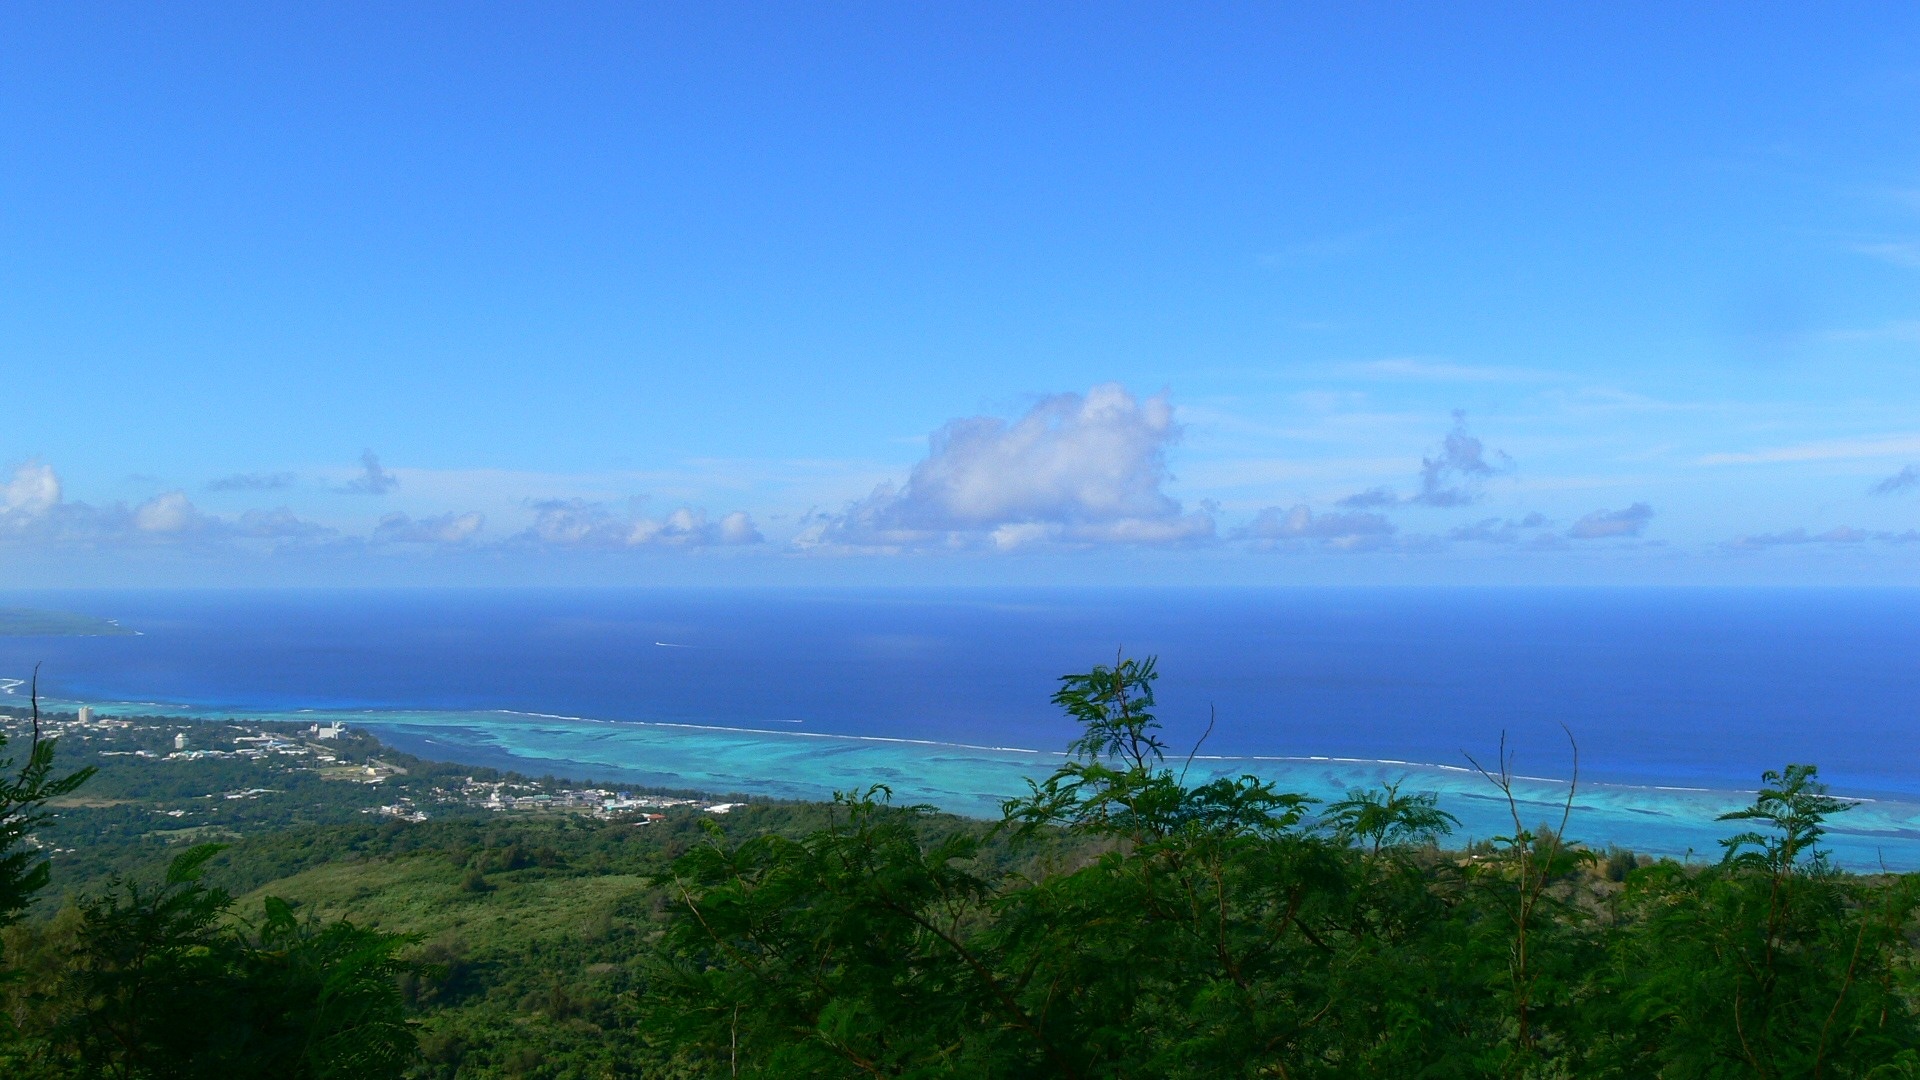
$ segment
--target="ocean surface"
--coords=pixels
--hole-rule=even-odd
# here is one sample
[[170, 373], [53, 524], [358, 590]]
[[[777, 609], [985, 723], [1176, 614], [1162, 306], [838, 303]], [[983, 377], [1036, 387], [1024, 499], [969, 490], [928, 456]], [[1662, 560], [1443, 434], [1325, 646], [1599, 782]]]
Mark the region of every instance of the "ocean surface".
[[1864, 800], [1835, 821], [1830, 846], [1849, 865], [1920, 868], [1920, 599], [1916, 590], [1301, 589], [1235, 590], [525, 590], [6, 592], [0, 603], [110, 617], [138, 634], [114, 637], [0, 637], [0, 678], [22, 678], [42, 660], [42, 693], [60, 703], [204, 717], [342, 718], [418, 755], [580, 778], [804, 798], [885, 782], [898, 798], [983, 816], [1053, 767], [1074, 730], [1047, 701], [1061, 674], [1127, 655], [1160, 657], [1160, 714], [1178, 766], [1215, 718], [1188, 776], [1258, 774], [1320, 798], [1383, 781], [1439, 792], [1467, 837], [1511, 831], [1511, 813], [1467, 759], [1493, 766], [1504, 738], [1520, 776], [1524, 823], [1556, 822], [1579, 756], [1571, 836], [1669, 854], [1718, 857], [1716, 814], [1745, 803], [1764, 769], [1812, 761], [1837, 793]]

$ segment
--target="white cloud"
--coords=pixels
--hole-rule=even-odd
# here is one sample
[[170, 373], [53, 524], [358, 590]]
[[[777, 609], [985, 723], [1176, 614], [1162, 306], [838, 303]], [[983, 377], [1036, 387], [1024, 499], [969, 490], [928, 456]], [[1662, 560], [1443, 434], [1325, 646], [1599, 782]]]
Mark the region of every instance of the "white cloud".
[[1655, 513], [1648, 503], [1639, 502], [1619, 510], [1602, 510], [1591, 513], [1577, 520], [1568, 532], [1570, 539], [1597, 539], [1640, 536]]
[[748, 515], [739, 511], [728, 514], [718, 522], [709, 522], [705, 510], [682, 507], [658, 521], [642, 518], [635, 522], [628, 540], [629, 545], [680, 546], [737, 545], [756, 543], [763, 539]]
[[1512, 470], [1512, 460], [1502, 451], [1488, 452], [1481, 439], [1467, 433], [1465, 411], [1455, 410], [1454, 427], [1444, 438], [1437, 454], [1422, 460], [1421, 491], [1409, 501], [1435, 507], [1450, 507], [1470, 505], [1478, 500], [1485, 480]]
[[681, 507], [659, 520], [635, 513], [617, 514], [605, 504], [578, 499], [545, 501], [534, 504], [535, 521], [517, 540], [551, 547], [615, 549], [654, 547], [697, 547], [746, 545], [760, 542], [763, 537], [746, 512], [735, 511], [712, 523], [704, 509]]
[[204, 514], [182, 490], [166, 491], [131, 507], [119, 502], [101, 505], [64, 501], [60, 481], [51, 467], [37, 461], [16, 467], [12, 478], [0, 487], [0, 534], [17, 542], [47, 546], [111, 547], [116, 545], [207, 544], [239, 540], [308, 540], [335, 535], [332, 529], [299, 518], [284, 507], [273, 511], [250, 510], [233, 519]]
[[204, 529], [208, 522], [182, 491], [170, 491], [158, 495], [135, 507], [132, 514], [133, 526], [141, 532], [168, 535], [182, 535]]
[[14, 475], [4, 486], [0, 486], [0, 514], [34, 516], [44, 513], [61, 502], [62, 494], [60, 482], [51, 467], [37, 461], [29, 461], [15, 467]]
[[928, 456], [915, 466], [904, 484], [886, 482], [839, 514], [821, 517], [795, 541], [802, 547], [876, 549], [992, 547], [1005, 550], [1044, 545], [1133, 544], [1158, 545], [1204, 541], [1214, 537], [1214, 519], [1205, 510], [1189, 513], [1162, 489], [1170, 478], [1165, 453], [1180, 435], [1165, 394], [1139, 400], [1118, 384], [1103, 384], [1085, 394], [1063, 393], [1044, 398], [1018, 420], [976, 416], [950, 421], [931, 436]]
[[[352, 551], [380, 545], [424, 545], [451, 547], [476, 542], [487, 520], [480, 511], [417, 517], [398, 511], [382, 516], [369, 534], [343, 536], [337, 529], [302, 518], [286, 507], [246, 510], [235, 517], [204, 513], [182, 490], [166, 491], [134, 506], [118, 502], [99, 505], [63, 500], [61, 482], [51, 467], [34, 460], [15, 467], [10, 478], [0, 482], [0, 540], [25, 546], [106, 550], [125, 546], [191, 548], [206, 552], [312, 550]], [[684, 506], [656, 519], [639, 512], [639, 499], [622, 515], [602, 503], [577, 500], [536, 503], [534, 526], [503, 543], [552, 547], [647, 548], [690, 548], [751, 545], [764, 539], [751, 517], [739, 510], [710, 521], [706, 510]], [[369, 473], [379, 469], [376, 461], [367, 461]]]
[[484, 525], [485, 517], [479, 512], [449, 513], [435, 517], [416, 519], [404, 513], [396, 512], [382, 516], [371, 537], [375, 542], [429, 544], [461, 544], [473, 538]]
[[1385, 516], [1376, 513], [1358, 512], [1315, 514], [1307, 505], [1297, 505], [1290, 508], [1270, 507], [1263, 509], [1243, 532], [1244, 536], [1269, 546], [1286, 541], [1319, 541], [1327, 546], [1345, 550], [1368, 550], [1384, 545], [1397, 529]]
[[741, 545], [761, 542], [764, 539], [748, 514], [743, 511], [735, 511], [723, 516], [718, 523], [718, 542], [725, 545]]

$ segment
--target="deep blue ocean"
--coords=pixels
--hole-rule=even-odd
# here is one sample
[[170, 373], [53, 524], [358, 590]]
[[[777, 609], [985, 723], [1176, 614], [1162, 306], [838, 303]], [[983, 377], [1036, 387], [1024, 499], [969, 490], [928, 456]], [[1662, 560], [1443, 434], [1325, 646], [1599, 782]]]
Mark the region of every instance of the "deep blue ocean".
[[[344, 714], [415, 753], [539, 772], [809, 796], [878, 779], [957, 810], [981, 813], [1051, 759], [1004, 751], [1060, 749], [1074, 732], [1047, 701], [1060, 675], [1127, 655], [1160, 657], [1160, 714], [1181, 758], [1215, 716], [1200, 768], [1278, 772], [1324, 790], [1400, 771], [1473, 797], [1464, 754], [1492, 761], [1504, 732], [1520, 773], [1550, 780], [1572, 774], [1568, 731], [1578, 743], [1580, 778], [1600, 800], [1593, 829], [1655, 848], [1711, 847], [1710, 814], [1674, 789], [1751, 790], [1763, 769], [1814, 761], [1838, 792], [1881, 800], [1891, 817], [1873, 826], [1875, 850], [1920, 862], [1920, 593], [1911, 589], [1293, 589], [1212, 590], [536, 590], [11, 592], [0, 603], [105, 615], [141, 633], [128, 637], [0, 638], [0, 677], [20, 678], [42, 660], [42, 692], [55, 699], [200, 715]], [[1469, 824], [1494, 828], [1477, 803]]]

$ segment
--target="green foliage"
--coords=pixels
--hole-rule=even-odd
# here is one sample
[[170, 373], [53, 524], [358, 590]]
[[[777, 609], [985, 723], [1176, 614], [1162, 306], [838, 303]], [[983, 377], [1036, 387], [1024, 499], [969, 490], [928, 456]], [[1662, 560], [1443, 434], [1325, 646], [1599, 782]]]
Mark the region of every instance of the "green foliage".
[[62, 969], [56, 980], [39, 988], [27, 1034], [38, 1043], [34, 1054], [43, 1064], [93, 1074], [166, 1080], [205, 1076], [328, 1078], [400, 1076], [415, 1054], [415, 1035], [406, 1021], [396, 977], [410, 967], [396, 957], [406, 939], [337, 922], [298, 918], [286, 902], [268, 898], [257, 927], [231, 919], [232, 896], [201, 881], [203, 871], [220, 849], [209, 844], [178, 855], [157, 885], [130, 882], [83, 905], [65, 943]]
[[1330, 805], [1323, 821], [1340, 841], [1362, 847], [1373, 857], [1397, 848], [1431, 845], [1449, 833], [1459, 822], [1454, 816], [1437, 808], [1437, 797], [1432, 793], [1401, 794], [1397, 781], [1377, 791], [1354, 790], [1344, 799]]
[[835, 800], [839, 813], [823, 828], [797, 841], [769, 834], [736, 845], [710, 841], [685, 854], [675, 865], [673, 887], [685, 901], [698, 896], [693, 919], [676, 921], [668, 931], [667, 952], [676, 962], [661, 968], [656, 995], [700, 1004], [691, 1009], [664, 1008], [654, 1013], [675, 1037], [669, 1047], [703, 1047], [730, 1070], [741, 1060], [752, 1060], [757, 1075], [816, 1075], [840, 1062], [891, 1073], [914, 1061], [941, 1057], [959, 1027], [1004, 1006], [1004, 990], [981, 972], [962, 940], [962, 925], [979, 914], [986, 883], [965, 866], [978, 851], [977, 840], [962, 833], [923, 843], [924, 808], [891, 808], [879, 789]]
[[1069, 751], [1088, 760], [1119, 759], [1132, 769], [1144, 769], [1163, 758], [1164, 745], [1155, 734], [1160, 727], [1152, 712], [1157, 671], [1154, 657], [1141, 661], [1123, 658], [1113, 667], [1097, 666], [1088, 674], [1062, 676], [1060, 689], [1051, 700], [1082, 725], [1082, 734], [1070, 743]]
[[[17, 919], [36, 893], [47, 885], [50, 875], [50, 864], [26, 843], [35, 828], [50, 820], [44, 806], [50, 801], [73, 792], [93, 774], [93, 769], [84, 769], [55, 778], [54, 761], [57, 740], [43, 740], [40, 736], [36, 667], [31, 693], [32, 735], [25, 758], [15, 774], [13, 758], [0, 758], [0, 928]], [[4, 750], [7, 740], [0, 734], [0, 751]]]
[[1356, 791], [1309, 819], [1309, 802], [1248, 777], [1189, 786], [1167, 768], [1152, 711], [1154, 663], [1126, 661], [1066, 679], [1054, 700], [1083, 725], [1068, 762], [1007, 805], [1004, 825], [983, 840], [941, 832], [925, 808], [890, 806], [884, 788], [840, 798], [833, 822], [798, 838], [713, 836], [674, 863], [676, 901], [638, 1013], [653, 1050], [686, 1074], [718, 1076], [1483, 1077], [1909, 1076], [1916, 1064], [1914, 937], [1920, 877], [1857, 878], [1834, 872], [1817, 846], [1825, 817], [1844, 808], [1801, 766], [1772, 775], [1752, 807], [1728, 819], [1754, 823], [1717, 867], [1644, 866], [1628, 851], [1601, 856], [1565, 839], [1573, 792], [1559, 824], [1524, 827], [1506, 747], [1486, 777], [1512, 810], [1513, 830], [1462, 859], [1437, 847], [1454, 823], [1428, 794]]
[[1816, 845], [1826, 817], [1849, 806], [1826, 795], [1812, 766], [1791, 766], [1783, 773], [1768, 772], [1753, 805], [1725, 819], [1758, 822], [1765, 828], [1728, 838], [1723, 863], [1693, 873], [1667, 865], [1632, 875], [1625, 900], [1640, 932], [1618, 939], [1616, 951], [1631, 1022], [1656, 1036], [1637, 1060], [1670, 1076], [1748, 1075], [1762, 1077], [1899, 1075], [1901, 1051], [1920, 1042], [1913, 997], [1913, 922], [1920, 900], [1920, 878], [1909, 876], [1865, 880], [1834, 872]]
[[1777, 875], [1794, 872], [1821, 873], [1827, 869], [1824, 854], [1815, 847], [1823, 833], [1826, 817], [1852, 809], [1852, 804], [1828, 796], [1814, 765], [1789, 765], [1784, 772], [1767, 771], [1763, 775], [1763, 786], [1751, 807], [1721, 816], [1720, 820], [1758, 821], [1772, 832], [1747, 831], [1722, 840], [1727, 864]]
[[262, 1075], [352, 1078], [398, 1076], [414, 1058], [416, 1037], [405, 1017], [398, 976], [415, 968], [396, 956], [409, 939], [360, 928], [347, 921], [323, 922], [314, 915], [300, 920], [287, 902], [268, 896], [256, 938], [242, 951], [248, 1025], [271, 1049], [264, 1056]]
[[[256, 1077], [332, 1078], [400, 1076], [415, 1056], [416, 1037], [405, 1017], [397, 977], [412, 967], [396, 955], [407, 939], [336, 922], [297, 918], [287, 903], [268, 897], [257, 929], [233, 920], [231, 895], [200, 880], [219, 847], [203, 844], [173, 858], [157, 886], [125, 881], [83, 903], [49, 935], [38, 935], [32, 965], [0, 971], [8, 997], [0, 1032], [0, 1072], [18, 1077], [107, 1076], [131, 1078]], [[48, 821], [47, 802], [71, 794], [94, 773], [91, 768], [54, 778], [54, 741], [40, 739], [37, 693], [32, 697], [32, 742], [17, 775], [0, 778], [0, 927], [12, 922], [49, 880], [50, 864], [26, 847], [31, 829]]]

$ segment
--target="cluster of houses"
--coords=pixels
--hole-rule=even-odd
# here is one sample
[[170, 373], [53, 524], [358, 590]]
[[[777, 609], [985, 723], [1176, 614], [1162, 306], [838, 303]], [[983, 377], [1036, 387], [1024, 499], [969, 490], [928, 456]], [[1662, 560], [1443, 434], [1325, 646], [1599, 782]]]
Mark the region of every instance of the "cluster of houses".
[[636, 794], [598, 788], [589, 788], [546, 791], [530, 785], [499, 781], [480, 781], [469, 777], [462, 792], [470, 803], [497, 811], [552, 811], [582, 813], [604, 818], [631, 817], [638, 822], [658, 820], [663, 816], [660, 812], [674, 807], [697, 806], [710, 812], [725, 813], [737, 804], [702, 804], [699, 800], [668, 796]]
[[[666, 810], [690, 806], [714, 814], [725, 814], [743, 804], [590, 788], [551, 790], [536, 782], [468, 779], [458, 789], [432, 788], [428, 802], [455, 803], [496, 811], [561, 812], [646, 824], [662, 819]], [[303, 738], [286, 730], [244, 729], [242, 734], [220, 736], [232, 749], [193, 746], [196, 736], [184, 730], [173, 733], [170, 752], [143, 747], [98, 751], [102, 755], [157, 760], [245, 759], [294, 758], [304, 767], [320, 770], [324, 778], [375, 784], [406, 773], [400, 767], [376, 760], [362, 764], [344, 762], [323, 743], [338, 742], [348, 730], [345, 724], [336, 721], [309, 725]], [[124, 744], [135, 726], [151, 727], [151, 723], [96, 715], [90, 706], [80, 706], [75, 714], [57, 714], [43, 718], [42, 732], [54, 736], [74, 735], [85, 741], [102, 740]], [[409, 795], [401, 795], [392, 803], [364, 811], [407, 821], [426, 821], [429, 815]], [[0, 717], [0, 726], [13, 727], [22, 722]]]

